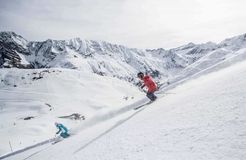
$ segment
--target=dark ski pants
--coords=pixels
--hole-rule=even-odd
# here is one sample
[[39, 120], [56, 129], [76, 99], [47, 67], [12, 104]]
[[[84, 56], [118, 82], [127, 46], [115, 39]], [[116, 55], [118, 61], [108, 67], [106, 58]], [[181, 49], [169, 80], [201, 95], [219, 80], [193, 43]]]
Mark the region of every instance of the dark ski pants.
[[70, 135], [66, 132], [62, 133], [59, 135], [64, 138], [66, 138]]
[[155, 96], [153, 92], [147, 92], [147, 95], [146, 96], [152, 101], [156, 100], [157, 97]]

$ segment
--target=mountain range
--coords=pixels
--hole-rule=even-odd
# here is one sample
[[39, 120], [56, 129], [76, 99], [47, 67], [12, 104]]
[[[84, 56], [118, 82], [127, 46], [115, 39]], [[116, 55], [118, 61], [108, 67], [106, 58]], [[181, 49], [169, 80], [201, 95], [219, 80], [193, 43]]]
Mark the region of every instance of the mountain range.
[[[197, 72], [197, 65], [208, 67], [229, 56], [234, 54], [239, 50], [246, 47], [246, 34], [241, 35], [229, 38], [217, 44], [212, 42], [208, 42], [203, 44], [196, 44], [192, 43], [168, 50], [162, 48], [154, 49], [143, 49], [129, 48], [125, 46], [110, 43], [103, 41], [85, 40], [80, 38], [76, 38], [67, 40], [54, 40], [48, 39], [45, 41], [40, 42], [36, 41], [29, 41], [14, 32], [0, 32], [0, 68], [37, 68], [64, 68], [75, 69], [87, 72], [91, 72], [102, 75], [112, 76], [129, 81], [133, 81], [136, 76], [136, 73], [140, 71], [151, 74], [153, 77], [157, 77], [166, 81], [170, 81], [177, 76], [185, 75], [181, 72], [189, 70], [189, 74], [193, 74]], [[196, 71], [194, 71], [194, 67], [190, 66], [196, 66]]]
[[[13, 32], [0, 32], [0, 137], [2, 137], [0, 147], [0, 159], [48, 159], [54, 155], [53, 159], [77, 159], [81, 157], [88, 159], [118, 159], [123, 154], [124, 159], [144, 159], [150, 153], [153, 160], [157, 154], [162, 160], [167, 155], [176, 159], [185, 155], [193, 155], [194, 159], [204, 159], [204, 153], [210, 157], [226, 159], [236, 156], [245, 159], [244, 149], [245, 144], [242, 140], [245, 135], [245, 87], [246, 34], [229, 38], [217, 44], [212, 42], [201, 44], [192, 43], [168, 50], [162, 48], [156, 49], [136, 49], [101, 41], [84, 40], [79, 38], [67, 40], [48, 40], [41, 42], [28, 41], [21, 36]], [[159, 90], [155, 92], [158, 98], [155, 102], [135, 111], [136, 107], [145, 105], [149, 101], [144, 92], [140, 92], [135, 85], [138, 81], [136, 75], [138, 71], [147, 72], [154, 77], [155, 81], [159, 81]], [[68, 139], [53, 145], [54, 135], [57, 131], [54, 125], [55, 122], [60, 122], [67, 126], [72, 136]], [[67, 151], [61, 153], [61, 149]], [[180, 151], [185, 147], [182, 153]]]

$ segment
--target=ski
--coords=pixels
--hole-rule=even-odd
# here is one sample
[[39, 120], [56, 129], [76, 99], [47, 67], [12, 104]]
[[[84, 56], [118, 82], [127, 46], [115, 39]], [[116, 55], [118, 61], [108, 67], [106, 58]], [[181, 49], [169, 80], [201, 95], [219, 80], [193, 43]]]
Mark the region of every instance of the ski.
[[53, 145], [62, 141], [62, 139], [59, 139], [59, 140], [52, 142], [52, 146]]
[[152, 103], [154, 101], [150, 101], [146, 103], [136, 107], [136, 108], [133, 109], [135, 110], [139, 109], [147, 105]]

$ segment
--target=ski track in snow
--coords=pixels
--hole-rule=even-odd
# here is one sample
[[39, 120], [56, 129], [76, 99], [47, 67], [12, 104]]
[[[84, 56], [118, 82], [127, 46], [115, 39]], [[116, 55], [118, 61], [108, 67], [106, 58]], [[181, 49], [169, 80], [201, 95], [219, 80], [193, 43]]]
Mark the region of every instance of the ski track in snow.
[[129, 120], [133, 117], [140, 112], [146, 108], [143, 108], [139, 109], [139, 110], [135, 112], [131, 115], [125, 119], [121, 120], [114, 125], [110, 128], [98, 136], [91, 140], [87, 143], [82, 146], [73, 153], [75, 154], [80, 151], [87, 147], [87, 146], [91, 144], [97, 140], [111, 131], [125, 122]]
[[[103, 110], [103, 114], [101, 113], [99, 113], [96, 115], [87, 120], [79, 126], [70, 130], [71, 135], [72, 134], [76, 134], [81, 131], [86, 129], [87, 128], [102, 122], [105, 121], [109, 120], [119, 115], [123, 114], [128, 111], [132, 110], [137, 107], [135, 106], [140, 106], [149, 102], [148, 98], [144, 98], [130, 105], [125, 106], [118, 109], [112, 110]], [[53, 142], [56, 139], [50, 139], [30, 146], [23, 149], [18, 150], [12, 153], [1, 156], [0, 159], [6, 158], [14, 155], [19, 154], [28, 150], [48, 144]], [[98, 138], [102, 136], [112, 130], [132, 117], [137, 113], [138, 113], [145, 108], [143, 108], [136, 111], [132, 115], [128, 117], [124, 120], [122, 120], [118, 123], [113, 126], [106, 131], [100, 136]], [[40, 149], [42, 150], [37, 151], [33, 154], [32, 154], [26, 158], [28, 158], [32, 157], [32, 156], [37, 154], [44, 150], [45, 149]], [[88, 144], [84, 146], [79, 149], [80, 150], [86, 146], [90, 144], [89, 142]], [[16, 102], [21, 102], [17, 100], [16, 100]], [[13, 102], [12, 99], [11, 102]]]
[[[62, 114], [78, 112], [81, 113], [81, 102], [84, 102], [83, 105], [82, 111], [87, 111], [86, 120], [82, 121], [83, 125], [80, 125], [81, 129], [85, 128], [98, 122], [91, 112], [92, 109], [102, 121], [104, 117], [100, 114], [107, 114], [108, 118], [113, 115], [117, 115], [117, 112], [125, 112], [123, 111], [116, 111], [124, 106], [121, 104], [128, 104], [140, 99], [139, 92], [135, 87], [131, 87], [128, 82], [121, 81], [115, 78], [86, 75], [80, 76], [80, 72], [77, 71], [61, 70], [67, 76], [61, 80], [61, 76], [51, 73], [50, 77], [43, 78], [37, 83], [35, 80], [32, 85], [21, 85], [21, 80], [19, 83], [17, 88], [7, 87], [10, 90], [5, 89], [1, 90], [0, 93], [1, 101], [5, 103], [0, 106], [1, 112], [7, 119], [10, 119], [8, 126], [2, 123], [1, 127], [12, 127], [16, 120], [18, 124], [29, 124], [31, 121], [17, 121], [21, 118], [26, 115], [37, 116], [37, 118], [43, 118], [44, 113], [48, 113], [48, 115], [56, 113], [51, 117], [57, 116]], [[28, 131], [32, 134], [40, 130], [43, 131], [42, 127], [51, 131], [51, 136], [55, 129], [53, 125], [47, 127], [46, 123], [40, 123], [40, 128], [33, 126], [30, 127]], [[32, 145], [27, 145], [24, 149], [16, 148], [18, 144], [14, 146], [15, 153], [19, 153], [19, 151], [33, 148], [33, 146], [40, 146], [41, 143], [48, 140], [47, 137], [30, 142], [33, 144], [33, 142], [42, 141], [42, 142]], [[83, 99], [81, 101], [81, 94], [84, 94], [83, 90], [85, 90], [87, 96], [94, 97], [94, 101], [87, 101]], [[106, 107], [102, 106], [98, 109], [97, 105], [104, 105], [105, 101], [103, 97], [108, 98], [109, 96], [112, 100], [108, 101], [113, 105], [109, 107], [109, 103], [105, 104]], [[19, 111], [23, 113], [16, 113], [7, 118], [7, 114], [15, 110]], [[75, 88], [75, 92], [68, 95], [66, 90], [71, 89]], [[29, 70], [23, 75], [31, 75], [32, 72], [38, 72], [35, 70]], [[7, 74], [6, 70], [3, 70], [3, 75], [0, 77], [4, 79]], [[74, 105], [75, 112], [68, 108], [71, 104]], [[58, 110], [63, 107], [68, 107], [67, 111], [60, 111]], [[17, 72], [16, 76], [23, 76], [22, 72], [16, 70]], [[67, 103], [67, 99], [75, 100], [75, 102]], [[128, 96], [129, 100], [124, 100], [122, 96]], [[82, 87], [82, 91], [78, 92], [78, 87]], [[116, 106], [114, 107], [115, 102], [121, 102]], [[49, 121], [54, 122], [56, 118], [53, 118]], [[33, 88], [37, 88], [37, 91], [33, 92]], [[11, 133], [7, 138], [11, 140]], [[36, 117], [32, 125], [36, 123]], [[55, 121], [63, 121], [61, 118]], [[100, 89], [93, 88], [94, 85]], [[94, 102], [99, 100], [99, 104]], [[80, 130], [74, 128], [73, 131]], [[130, 99], [131, 95], [135, 98]], [[22, 134], [26, 131], [21, 130]], [[88, 91], [87, 87], [92, 89]], [[46, 84], [48, 80], [50, 84]], [[63, 83], [57, 85], [55, 83]], [[52, 112], [55, 108], [56, 112]], [[4, 131], [0, 134], [4, 135]], [[19, 125], [19, 128], [24, 126]], [[9, 149], [7, 146], [5, 150]], [[87, 88], [85, 89], [85, 83]], [[43, 94], [47, 92], [49, 94]], [[114, 93], [114, 95], [108, 93]], [[140, 101], [137, 103], [141, 103], [141, 99]], [[58, 106], [62, 104], [62, 107]], [[4, 145], [7, 145], [6, 141]], [[10, 153], [11, 156], [14, 153]], [[109, 116], [109, 111], [111, 111]], [[12, 137], [12, 142], [14, 141]], [[65, 104], [61, 103], [65, 102]], [[48, 110], [52, 109], [52, 111]]]
[[[144, 99], [134, 103], [136, 105], [130, 105], [123, 109], [123, 108], [119, 110], [111, 112], [112, 113], [107, 113], [104, 115], [96, 116], [93, 118], [89, 120], [78, 128], [72, 130], [71, 136], [76, 135], [76, 132], [82, 131], [89, 127], [92, 127], [97, 124], [113, 118], [119, 114], [122, 114], [127, 111], [132, 110], [133, 112], [134, 107], [137, 105], [141, 104], [141, 102], [146, 102], [146, 99]], [[25, 152], [29, 150], [34, 149], [38, 147], [47, 146], [45, 147], [36, 151], [30, 153], [32, 154], [28, 154], [23, 160], [29, 159], [35, 155], [39, 154], [39, 153], [48, 149], [54, 145], [52, 145], [50, 144], [56, 140], [56, 138], [54, 138], [52, 139], [46, 140], [37, 144], [33, 145], [6, 155], [0, 157], [0, 159], [4, 159], [9, 157], [14, 156], [23, 152]], [[95, 141], [108, 133], [114, 129], [130, 119], [140, 112], [146, 108], [142, 108], [136, 111], [135, 111], [125, 118], [119, 120], [105, 131], [99, 135], [92, 139], [88, 142], [77, 149], [74, 153], [75, 154], [80, 151], [82, 150]]]
[[[82, 125], [77, 128], [72, 130], [72, 132], [77, 134], [79, 132], [86, 129], [87, 128], [98, 124], [111, 119], [127, 112], [128, 111], [132, 111], [133, 108], [146, 102], [147, 100], [148, 99], [143, 99], [131, 105], [126, 106], [116, 110], [113, 110], [109, 111], [105, 110], [105, 114], [100, 114], [93, 117], [89, 119]], [[75, 154], [79, 152], [108, 133], [136, 115], [136, 114], [145, 109], [145, 107], [141, 109], [134, 112], [130, 115], [127, 116], [127, 118], [122, 119], [118, 121], [110, 127], [108, 129], [97, 136], [93, 138], [88, 142], [84, 144], [74, 151], [72, 152]], [[163, 91], [158, 92], [161, 93], [159, 94], [163, 93], [162, 97], [166, 91], [172, 88], [174, 88], [178, 85], [189, 80], [196, 78], [199, 76], [203, 75], [204, 73], [208, 73], [213, 71], [217, 71], [221, 68], [225, 67], [226, 66], [230, 66], [232, 62], [236, 63], [233, 61], [226, 64], [226, 62], [222, 62], [212, 66], [204, 70], [203, 70], [189, 78], [176, 82], [174, 85], [170, 86]], [[185, 128], [185, 132], [189, 132], [191, 133], [195, 131], [196, 130], [201, 133], [202, 136], [195, 140], [198, 141], [206, 138], [209, 135], [203, 135], [202, 132], [206, 132], [203, 128], [205, 127], [201, 126], [199, 127], [195, 127]], [[174, 130], [171, 130], [170, 133], [166, 132], [165, 134], [168, 135], [172, 134], [172, 136], [178, 138], [178, 136], [183, 130], [182, 128]], [[28, 159], [47, 149], [48, 148], [44, 148], [29, 155], [24, 159]], [[240, 58], [245, 57], [245, 53], [243, 56], [243, 54], [239, 56]], [[240, 61], [235, 57], [230, 58], [233, 59], [237, 59], [234, 61]], [[4, 157], [0, 157], [1, 160]], [[215, 70], [213, 69], [218, 68]], [[215, 128], [212, 129], [215, 130]]]
[[[214, 102], [205, 101], [198, 104], [192, 104], [192, 102], [186, 102], [186, 107], [191, 107], [192, 108], [187, 108], [177, 105], [175, 109], [168, 105], [166, 109], [161, 108], [161, 103], [159, 103], [159, 108], [155, 108], [155, 113], [145, 112], [140, 117], [145, 118], [144, 122], [148, 122], [148, 126], [141, 125], [140, 119], [135, 118], [134, 122], [126, 124], [115, 130], [93, 144], [79, 154], [86, 159], [108, 159], [106, 160], [120, 159], [177, 159], [177, 157], [184, 157], [181, 159], [235, 159], [242, 160], [246, 158], [245, 152], [246, 150], [245, 128], [246, 120], [243, 116], [246, 110], [241, 106], [244, 104], [246, 96], [244, 92], [245, 90], [240, 91], [238, 87], [233, 88], [232, 92], [229, 91], [230, 86], [238, 86], [236, 84], [228, 85], [228, 80], [222, 79], [227, 83], [222, 83], [226, 88], [221, 94], [219, 90], [215, 90], [217, 95], [222, 96], [216, 100], [216, 97], [212, 98], [212, 93], [209, 95], [205, 95], [199, 99], [209, 100], [214, 99]], [[230, 68], [230, 75], [237, 71], [236, 74], [244, 73], [245, 78], [245, 70], [239, 71], [245, 67], [245, 62]], [[225, 69], [218, 73], [224, 73], [218, 76], [214, 73], [210, 80], [219, 80], [220, 76], [224, 79], [223, 75], [228, 71]], [[180, 90], [182, 95], [189, 96], [190, 93], [179, 87], [174, 90]], [[140, 132], [134, 132], [134, 126], [139, 126], [142, 128], [144, 133]], [[175, 122], [169, 122], [172, 114], [178, 116], [174, 119], [178, 122], [175, 127]], [[196, 82], [193, 79], [194, 84], [202, 84], [202, 81], [206, 81], [206, 77], [200, 78], [201, 82]], [[189, 122], [189, 118], [194, 118], [198, 123], [194, 123]], [[163, 121], [167, 128], [158, 126]], [[200, 111], [197, 116], [192, 110], [194, 109]], [[159, 118], [162, 118], [161, 114], [167, 118], [167, 122]], [[75, 159], [79, 158], [79, 156], [73, 155], [69, 155]], [[152, 137], [145, 139], [143, 134], [145, 134]], [[242, 83], [239, 86], [244, 86], [245, 82], [243, 83], [241, 78], [239, 82]], [[190, 82], [186, 88], [192, 86], [192, 82]], [[154, 108], [149, 107], [147, 111], [154, 110]], [[159, 119], [151, 118], [151, 116], [157, 116]], [[130, 134], [124, 130], [129, 129]], [[207, 116], [207, 121], [202, 120]], [[212, 84], [207, 84], [208, 86], [213, 86]], [[158, 110], [163, 110], [162, 112], [158, 112]], [[198, 89], [196, 93], [200, 93]], [[153, 121], [157, 120], [157, 124]], [[219, 85], [218, 81], [215, 84]], [[230, 98], [226, 100], [223, 98]], [[117, 136], [121, 137], [119, 140]], [[179, 99], [183, 102], [186, 101]], [[232, 102], [228, 103], [231, 99]], [[232, 78], [230, 80], [236, 80]], [[243, 96], [241, 98], [237, 96]], [[186, 124], [182, 122], [184, 120]], [[212, 89], [211, 87], [207, 89]], [[159, 137], [155, 135], [156, 133]], [[154, 144], [159, 141], [159, 143]], [[94, 153], [93, 151], [98, 151]]]

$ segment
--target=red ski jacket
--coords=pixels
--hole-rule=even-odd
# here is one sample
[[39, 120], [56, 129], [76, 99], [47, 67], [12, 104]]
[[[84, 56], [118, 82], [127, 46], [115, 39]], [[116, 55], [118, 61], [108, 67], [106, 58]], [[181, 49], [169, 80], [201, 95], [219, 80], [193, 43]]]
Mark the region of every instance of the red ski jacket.
[[155, 82], [152, 80], [151, 76], [147, 75], [146, 76], [145, 75], [143, 79], [144, 83], [144, 87], [145, 85], [148, 89], [148, 92], [152, 93], [153, 92], [157, 90], [157, 86]]

